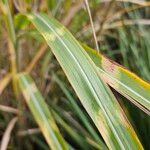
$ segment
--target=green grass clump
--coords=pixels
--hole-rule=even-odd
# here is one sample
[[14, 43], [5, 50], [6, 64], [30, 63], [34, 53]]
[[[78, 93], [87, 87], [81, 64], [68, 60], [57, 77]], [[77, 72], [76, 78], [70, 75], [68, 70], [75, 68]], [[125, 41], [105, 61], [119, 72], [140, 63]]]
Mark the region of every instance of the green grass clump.
[[1, 138], [0, 149], [70, 149], [133, 149], [150, 149], [149, 139], [150, 131], [150, 62], [149, 39], [150, 23], [149, 18], [150, 8], [149, 10], [150, 3], [146, 0], [142, 2], [138, 1], [117, 1], [111, 0], [106, 2], [97, 0], [91, 1], [84, 0], [80, 1], [45, 0], [41, 1], [22, 1], [16, 0], [12, 1], [4, 0], [0, 2], [0, 103], [0, 128]]

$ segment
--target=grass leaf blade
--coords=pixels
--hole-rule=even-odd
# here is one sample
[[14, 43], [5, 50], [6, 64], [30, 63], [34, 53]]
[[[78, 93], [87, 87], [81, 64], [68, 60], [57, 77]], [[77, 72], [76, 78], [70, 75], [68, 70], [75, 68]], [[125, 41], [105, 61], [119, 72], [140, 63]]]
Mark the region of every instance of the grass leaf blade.
[[54, 81], [58, 84], [61, 89], [66, 96], [68, 100], [69, 100], [71, 104], [73, 109], [74, 109], [76, 113], [79, 117], [82, 122], [89, 132], [93, 137], [94, 138], [96, 142], [98, 142], [100, 147], [102, 148], [100, 149], [106, 149], [106, 147], [103, 142], [99, 137], [95, 130], [93, 128], [90, 123], [89, 123], [87, 118], [78, 105], [75, 100], [72, 96], [67, 89], [67, 88], [63, 82], [61, 82], [61, 81], [54, 73], [53, 77]]
[[49, 19], [46, 15], [42, 14], [30, 14], [26, 16], [34, 25], [43, 36], [55, 55], [60, 64], [82, 103], [85, 108], [102, 135], [107, 145], [111, 149], [143, 149], [141, 144], [138, 139], [133, 129], [126, 119], [122, 110], [114, 96], [107, 85], [102, 80], [99, 76], [95, 65], [88, 55], [80, 45], [68, 31], [60, 24], [54, 19], [52, 18]]
[[19, 76], [18, 74], [18, 79], [21, 90], [28, 106], [33, 115], [41, 130], [48, 144], [51, 148], [55, 150], [55, 149], [59, 150], [63, 149], [63, 150], [67, 149], [67, 146], [59, 131], [51, 114], [46, 103], [45, 103], [43, 98], [40, 93], [35, 84], [29, 75], [25, 74], [20, 74]]
[[149, 115], [150, 115], [150, 84], [139, 78], [138, 76], [131, 72], [126, 69], [120, 65], [119, 65], [111, 60], [110, 60], [99, 53], [99, 54], [94, 50], [85, 45], [83, 45], [84, 48], [89, 55], [98, 67], [100, 76], [104, 78], [104, 79], [110, 86], [129, 99], [131, 102], [144, 111]]

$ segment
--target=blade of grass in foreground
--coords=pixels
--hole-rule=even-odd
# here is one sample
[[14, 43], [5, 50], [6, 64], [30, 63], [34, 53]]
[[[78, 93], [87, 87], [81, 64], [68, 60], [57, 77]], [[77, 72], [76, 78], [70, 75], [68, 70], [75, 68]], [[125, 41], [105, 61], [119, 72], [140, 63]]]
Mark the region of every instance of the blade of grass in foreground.
[[32, 79], [31, 79], [29, 75], [25, 74], [19, 74], [18, 77], [19, 85], [24, 96], [27, 104], [34, 117], [40, 128], [48, 144], [51, 148], [52, 149], [60, 150], [63, 149], [63, 150], [68, 149], [66, 144], [58, 129], [56, 124], [48, 108], [48, 107], [40, 93]]
[[96, 132], [91, 125], [87, 118], [82, 111], [75, 100], [69, 92], [67, 88], [55, 74], [53, 74], [53, 78], [54, 80], [59, 86], [66, 96], [67, 98], [70, 102], [73, 109], [76, 113], [77, 115], [80, 119], [89, 132], [93, 137], [95, 140], [96, 141], [99, 143], [99, 148], [102, 149], [106, 149], [106, 147], [102, 141], [99, 137]]
[[27, 17], [34, 25], [43, 36], [48, 44], [51, 48], [53, 52], [63, 69], [65, 73], [73, 87], [86, 110], [91, 117], [93, 121], [102, 135], [107, 145], [111, 149], [125, 149], [123, 150], [132, 149], [143, 149], [143, 148], [135, 133], [133, 129], [126, 118], [120, 106], [112, 93], [106, 83], [102, 81], [98, 74], [96, 66], [85, 51], [69, 32], [60, 24], [55, 19], [51, 18], [49, 19], [47, 15], [41, 14], [28, 14]]
[[148, 114], [149, 116], [150, 114], [150, 84], [144, 81], [137, 76], [133, 73], [124, 68], [111, 60], [98, 53], [94, 50], [85, 45], [83, 45], [84, 48], [89, 55], [95, 63], [97, 65], [99, 72], [100, 76], [113, 88], [121, 94], [123, 95], [138, 107]]
[[[84, 148], [82, 146], [82, 149], [87, 149], [92, 146], [94, 148], [101, 150], [107, 150], [108, 148], [107, 149], [106, 145], [96, 142], [84, 128], [80, 122], [79, 123], [77, 119], [76, 121], [76, 116], [74, 119], [69, 112], [63, 110], [65, 109], [61, 108], [58, 106], [54, 104], [52, 104], [52, 107], [55, 112], [59, 115], [59, 118], [54, 114], [56, 121], [64, 130], [66, 130], [67, 133], [76, 141], [79, 146], [81, 142], [83, 146], [84, 144]], [[66, 105], [69, 109], [70, 107], [69, 103], [68, 105]], [[67, 126], [66, 127], [64, 126], [66, 123]], [[68, 130], [66, 128], [68, 125]], [[72, 131], [68, 131], [70, 130], [71, 130], [72, 127]], [[74, 135], [70, 135], [72, 134], [74, 133]], [[62, 123], [64, 122], [65, 124]], [[76, 136], [76, 140], [75, 138]]]

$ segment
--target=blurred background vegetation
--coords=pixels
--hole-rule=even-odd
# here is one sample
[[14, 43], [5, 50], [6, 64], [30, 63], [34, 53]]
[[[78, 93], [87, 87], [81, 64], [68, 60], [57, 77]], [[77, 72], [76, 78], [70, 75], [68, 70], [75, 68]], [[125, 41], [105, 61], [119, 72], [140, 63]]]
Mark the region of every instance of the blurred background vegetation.
[[[18, 23], [17, 14], [20, 12], [24, 13], [29, 12], [46, 12], [49, 16], [53, 16], [68, 28], [79, 41], [85, 43], [95, 49], [95, 43], [92, 31], [89, 17], [84, 0], [9, 0], [9, 5], [14, 21], [13, 19], [16, 35], [15, 33], [17, 56], [17, 65], [19, 72], [25, 69], [31, 72], [33, 78], [45, 99], [48, 105], [53, 111], [53, 115], [64, 138], [77, 149], [97, 149], [97, 145], [94, 141], [101, 137], [93, 123], [80, 103], [75, 93], [71, 87], [59, 64], [51, 52], [52, 51], [47, 51], [48, 47], [43, 41], [43, 39], [37, 31], [31, 25], [27, 26], [23, 18]], [[150, 81], [150, 2], [147, 0], [89, 0], [90, 8], [100, 50], [103, 54], [134, 72], [146, 81]], [[12, 90], [11, 84], [0, 96], [0, 138], [1, 138], [11, 118], [20, 110], [19, 118], [11, 136], [8, 149], [49, 149], [28, 108], [23, 100], [17, 100]], [[120, 104], [121, 104], [134, 128], [145, 149], [150, 149], [150, 145], [149, 141], [150, 137], [150, 117], [135, 106], [114, 90], [114, 92]], [[9, 57], [7, 40], [9, 31], [8, 31], [2, 9], [0, 6], [0, 80], [9, 72]], [[3, 111], [3, 106], [9, 106], [16, 109], [10, 113]], [[36, 55], [37, 60], [34, 60], [36, 65], [32, 66], [32, 62]], [[94, 131], [95, 132], [90, 132], [89, 128]], [[89, 121], [88, 125], [85, 124]]]

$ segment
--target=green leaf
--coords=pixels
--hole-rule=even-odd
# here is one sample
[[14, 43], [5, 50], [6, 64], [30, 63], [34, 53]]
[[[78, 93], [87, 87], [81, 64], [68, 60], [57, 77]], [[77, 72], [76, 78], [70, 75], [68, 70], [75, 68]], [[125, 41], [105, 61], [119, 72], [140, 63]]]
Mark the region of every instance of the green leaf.
[[107, 149], [103, 142], [102, 141], [99, 137], [96, 132], [93, 128], [88, 119], [85, 115], [83, 111], [81, 110], [76, 101], [72, 96], [63, 82], [61, 82], [61, 80], [54, 74], [53, 73], [53, 78], [54, 80], [59, 86], [66, 96], [68, 100], [69, 100], [73, 110], [75, 111], [78, 117], [79, 117], [83, 124], [87, 129], [92, 136], [95, 140], [95, 141], [99, 143], [99, 148], [105, 150], [103, 149]]
[[29, 23], [29, 19], [28, 21], [27, 19], [24, 15], [23, 17], [19, 12], [16, 16], [15, 14], [14, 21], [15, 28], [17, 31], [21, 29], [25, 29]]
[[47, 0], [48, 7], [52, 10], [56, 4], [57, 2], [58, 4], [57, 0]]
[[57, 123], [59, 123], [63, 129], [67, 132], [72, 139], [74, 139], [74, 140], [78, 146], [79, 145], [81, 148], [81, 149], [86, 150], [89, 148], [89, 147], [86, 140], [82, 135], [78, 134], [78, 132], [71, 128], [62, 118], [62, 117], [59, 116], [58, 113], [53, 110], [52, 113], [53, 113]]
[[62, 150], [68, 149], [66, 144], [58, 129], [56, 124], [51, 113], [50, 112], [47, 105], [44, 100], [42, 96], [37, 88], [35, 84], [29, 75], [25, 74], [19, 74], [18, 77], [19, 86], [20, 86], [22, 92], [28, 106], [33, 115], [41, 130], [48, 144], [51, 148], [51, 149]]
[[7, 74], [4, 78], [0, 80], [0, 95], [1, 95], [3, 91], [9, 83], [11, 81], [12, 75], [11, 74]]
[[126, 118], [119, 104], [109, 88], [105, 82], [103, 82], [98, 73], [97, 68], [93, 61], [92, 61], [88, 55], [73, 36], [58, 22], [54, 18], [49, 18], [43, 14], [30, 14], [26, 16], [34, 25], [43, 36], [48, 44], [51, 48], [53, 52], [64, 71], [81, 102], [90, 116], [100, 132], [105, 141], [107, 145], [110, 149], [143, 149], [141, 144], [138, 139], [133, 129]]
[[113, 88], [121, 94], [123, 95], [134, 104], [138, 107], [144, 111], [149, 115], [150, 115], [150, 84], [139, 78], [138, 76], [131, 72], [126, 69], [120, 65], [105, 57], [102, 54], [98, 53], [94, 50], [85, 45], [83, 45], [84, 48], [91, 58], [95, 63], [98, 68], [99, 72], [99, 75]]

